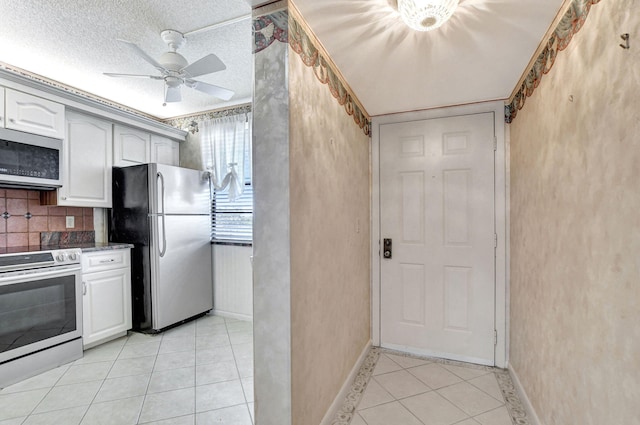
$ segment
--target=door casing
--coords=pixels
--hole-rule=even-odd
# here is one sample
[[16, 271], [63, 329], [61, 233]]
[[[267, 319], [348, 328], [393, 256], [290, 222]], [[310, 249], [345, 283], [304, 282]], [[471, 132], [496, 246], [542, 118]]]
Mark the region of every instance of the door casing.
[[371, 305], [372, 341], [375, 346], [380, 346], [380, 308], [381, 304], [380, 293], [380, 252], [381, 248], [380, 221], [380, 125], [387, 124], [490, 112], [494, 112], [494, 125], [496, 141], [495, 164], [495, 218], [497, 238], [496, 257], [495, 324], [497, 332], [497, 342], [495, 352], [495, 362], [497, 367], [504, 368], [508, 366], [508, 248], [508, 200], [508, 128], [504, 122], [504, 102], [500, 101], [489, 102], [374, 117], [372, 121], [372, 134], [371, 157], [372, 164], [371, 227], [371, 276], [372, 282], [371, 295]]

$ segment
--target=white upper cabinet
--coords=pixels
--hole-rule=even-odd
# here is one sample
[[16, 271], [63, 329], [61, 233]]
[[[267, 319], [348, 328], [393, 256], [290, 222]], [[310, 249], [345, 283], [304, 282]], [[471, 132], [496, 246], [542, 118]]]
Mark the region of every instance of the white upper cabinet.
[[6, 88], [5, 91], [5, 110], [3, 114], [5, 127], [11, 129], [60, 139], [64, 139], [65, 135], [65, 109], [64, 105], [25, 93]]
[[151, 141], [149, 133], [128, 127], [119, 125], [114, 125], [113, 132], [113, 140], [114, 150], [113, 165], [121, 167], [134, 165], [151, 162]]
[[151, 135], [151, 162], [176, 166], [179, 166], [179, 143], [171, 140], [167, 138], [155, 135]]
[[111, 208], [112, 204], [111, 172], [112, 164], [112, 123], [95, 117], [75, 112], [69, 111], [66, 118], [67, 136], [64, 140], [63, 147], [63, 185], [58, 191], [58, 205]]
[[5, 108], [4, 101], [3, 101], [5, 97], [5, 89], [2, 87], [0, 87], [0, 127], [5, 127]]

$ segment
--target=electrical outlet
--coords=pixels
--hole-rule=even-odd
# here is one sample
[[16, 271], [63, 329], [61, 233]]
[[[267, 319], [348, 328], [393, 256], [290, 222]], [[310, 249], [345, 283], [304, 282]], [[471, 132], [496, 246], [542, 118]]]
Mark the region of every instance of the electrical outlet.
[[75, 226], [75, 217], [73, 216], [66, 216], [66, 228], [74, 228]]

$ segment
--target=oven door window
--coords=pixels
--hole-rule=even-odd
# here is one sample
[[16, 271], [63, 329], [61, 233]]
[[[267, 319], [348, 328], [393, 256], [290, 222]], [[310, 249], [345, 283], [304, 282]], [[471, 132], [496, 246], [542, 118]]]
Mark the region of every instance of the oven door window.
[[75, 277], [73, 274], [59, 277], [0, 286], [0, 354], [21, 347], [77, 330]]

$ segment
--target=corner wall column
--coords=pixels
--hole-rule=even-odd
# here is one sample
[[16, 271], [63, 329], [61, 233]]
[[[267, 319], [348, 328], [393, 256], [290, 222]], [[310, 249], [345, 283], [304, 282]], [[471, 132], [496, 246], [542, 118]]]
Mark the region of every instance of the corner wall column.
[[254, 333], [254, 363], [255, 423], [262, 425], [292, 425], [291, 397], [291, 313], [290, 290], [291, 284], [290, 223], [289, 143], [288, 42], [288, 17], [286, 0], [253, 10], [254, 47], [253, 142], [254, 231], [253, 249]]

